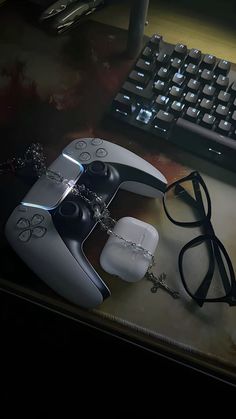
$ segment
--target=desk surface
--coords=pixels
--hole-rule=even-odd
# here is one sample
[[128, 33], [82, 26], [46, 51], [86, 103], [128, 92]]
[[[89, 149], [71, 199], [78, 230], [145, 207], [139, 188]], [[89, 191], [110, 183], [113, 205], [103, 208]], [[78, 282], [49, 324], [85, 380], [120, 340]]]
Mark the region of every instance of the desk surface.
[[[236, 213], [235, 174], [202, 160], [172, 146], [168, 146], [161, 140], [152, 145], [142, 133], [137, 134], [104, 117], [107, 108], [133, 63], [123, 55], [127, 32], [117, 27], [105, 25], [116, 10], [115, 5], [96, 14], [96, 22], [92, 20], [62, 37], [51, 37], [25, 19], [18, 11], [3, 6], [0, 17], [0, 134], [2, 147], [1, 161], [22, 150], [34, 140], [43, 143], [50, 164], [70, 140], [81, 137], [99, 136], [119, 144], [138, 154], [162, 171], [170, 182], [185, 175], [193, 168], [201, 172], [210, 192], [213, 208], [213, 225], [236, 267], [236, 252], [235, 235]], [[182, 298], [175, 300], [161, 290], [153, 295], [149, 281], [142, 280], [134, 284], [126, 283], [103, 272], [99, 264], [99, 256], [106, 239], [106, 234], [96, 229], [85, 244], [84, 252], [111, 289], [112, 296], [96, 309], [88, 311], [76, 307], [59, 297], [41, 281], [35, 277], [9, 247], [4, 237], [3, 228], [10, 213], [30, 187], [27, 179], [5, 176], [0, 179], [0, 192], [5, 201], [0, 210], [0, 245], [1, 255], [0, 288], [68, 316], [123, 337], [178, 360], [232, 380], [236, 379], [236, 336], [235, 327], [236, 311], [225, 304], [206, 304], [200, 309], [185, 295], [178, 272], [177, 258], [180, 248], [198, 232], [172, 226], [164, 215], [161, 202], [120, 191], [110, 207], [112, 215], [117, 219], [129, 215], [150, 223], [158, 229], [160, 240], [156, 253], [155, 275], [165, 272], [169, 285], [180, 292]], [[184, 21], [186, 32], [183, 28], [183, 16], [169, 15], [163, 8], [156, 18], [160, 29], [168, 42], [186, 42], [190, 46], [201, 47], [204, 52], [211, 52], [232, 60], [235, 56], [235, 31], [226, 28], [219, 39], [219, 28], [202, 24], [202, 37], [198, 41], [196, 29], [199, 25], [193, 15]], [[148, 31], [154, 32], [155, 7], [150, 9], [151, 21]]]

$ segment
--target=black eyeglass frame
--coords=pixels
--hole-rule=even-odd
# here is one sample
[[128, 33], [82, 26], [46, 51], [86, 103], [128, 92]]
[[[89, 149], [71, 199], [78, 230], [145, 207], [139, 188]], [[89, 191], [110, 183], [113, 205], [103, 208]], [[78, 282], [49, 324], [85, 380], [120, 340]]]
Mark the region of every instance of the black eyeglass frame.
[[[207, 233], [199, 236], [188, 242], [180, 251], [178, 261], [179, 271], [183, 285], [186, 291], [195, 301], [200, 307], [206, 302], [223, 302], [227, 303], [231, 306], [236, 306], [236, 281], [233, 266], [229, 256], [222, 242], [216, 237], [211, 221], [212, 208], [210, 196], [206, 185], [199, 172], [193, 171], [188, 175], [178, 180], [167, 186], [163, 199], [163, 206], [168, 219], [175, 225], [183, 227], [198, 227], [203, 226], [206, 230]], [[186, 251], [203, 242], [207, 242], [211, 243], [211, 256], [216, 258], [222, 277], [223, 284], [226, 292], [224, 296], [216, 298], [202, 298], [195, 295], [189, 290], [184, 276], [183, 267], [183, 258]], [[208, 210], [206, 214], [203, 210], [201, 220], [190, 222], [183, 222], [174, 220], [169, 214], [165, 201], [165, 197], [168, 191], [178, 186], [187, 181], [197, 181], [203, 189], [206, 197]], [[202, 282], [201, 286], [204, 285], [208, 290], [211, 280], [208, 269], [208, 272]], [[221, 253], [222, 253], [228, 266], [229, 274], [229, 278], [226, 273], [222, 259]], [[215, 267], [215, 262], [211, 261], [211, 267]], [[224, 282], [227, 275], [228, 283]], [[226, 291], [226, 287], [228, 287], [228, 291]]]

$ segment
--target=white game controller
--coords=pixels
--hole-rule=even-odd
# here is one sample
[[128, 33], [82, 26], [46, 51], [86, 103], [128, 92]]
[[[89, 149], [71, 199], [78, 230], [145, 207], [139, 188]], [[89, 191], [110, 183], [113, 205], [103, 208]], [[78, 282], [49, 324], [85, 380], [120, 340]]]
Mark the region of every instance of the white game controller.
[[85, 256], [83, 249], [84, 242], [94, 228], [97, 222], [92, 215], [90, 207], [80, 198], [71, 193], [72, 186], [83, 184], [103, 198], [104, 202], [108, 206], [120, 188], [146, 196], [156, 198], [162, 197], [167, 185], [166, 179], [157, 169], [140, 157], [122, 147], [99, 138], [80, 138], [70, 143], [48, 169], [61, 175], [67, 182], [57, 183], [53, 181], [46, 175], [42, 175], [36, 182], [19, 205], [15, 209], [7, 221], [5, 231], [7, 239], [16, 252], [35, 274], [48, 284], [53, 290], [73, 303], [85, 308], [92, 308], [102, 303], [110, 294], [109, 289]]

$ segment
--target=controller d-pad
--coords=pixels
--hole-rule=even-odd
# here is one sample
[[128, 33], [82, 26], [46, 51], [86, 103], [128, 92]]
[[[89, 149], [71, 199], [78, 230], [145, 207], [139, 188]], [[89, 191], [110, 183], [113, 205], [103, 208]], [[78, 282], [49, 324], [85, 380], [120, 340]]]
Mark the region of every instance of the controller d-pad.
[[34, 226], [39, 224], [43, 222], [42, 221], [44, 220], [44, 217], [43, 216], [39, 214], [36, 214], [32, 217], [31, 222], [31, 226]]
[[20, 218], [17, 223], [17, 227], [21, 229], [25, 229], [30, 226], [30, 224], [28, 220], [24, 218]]
[[32, 231], [32, 235], [35, 237], [40, 238], [44, 236], [47, 230], [45, 229], [47, 228], [41, 227], [35, 227]]
[[31, 236], [31, 230], [29, 229], [22, 231], [19, 235], [18, 237], [20, 241], [24, 242], [28, 242]]
[[34, 214], [30, 221], [28, 219], [24, 218], [20, 218], [17, 222], [17, 227], [23, 230], [18, 236], [19, 240], [23, 242], [27, 242], [30, 240], [31, 236], [38, 238], [40, 238], [44, 236], [47, 230], [44, 226], [39, 226], [44, 220], [44, 216], [43, 216], [39, 214]]

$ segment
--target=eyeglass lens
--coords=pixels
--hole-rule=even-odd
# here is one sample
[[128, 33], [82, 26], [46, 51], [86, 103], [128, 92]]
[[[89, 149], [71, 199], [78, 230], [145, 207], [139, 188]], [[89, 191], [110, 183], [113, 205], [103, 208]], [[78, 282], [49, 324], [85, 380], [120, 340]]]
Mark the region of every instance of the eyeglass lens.
[[208, 211], [208, 205], [206, 195], [204, 189], [198, 181], [193, 179], [194, 180], [187, 180], [180, 182], [176, 185], [175, 185], [166, 192], [164, 199], [166, 210], [169, 216], [176, 222], [188, 222], [190, 223], [200, 221], [204, 218]]
[[[204, 299], [216, 299], [225, 297], [231, 291], [232, 285], [231, 276], [227, 260], [225, 256], [225, 250], [216, 238], [210, 222], [206, 217], [209, 210], [209, 205], [205, 189], [201, 183], [200, 176], [194, 174], [188, 178], [173, 184], [166, 193], [164, 198], [165, 208], [168, 216], [176, 223], [184, 223], [186, 227], [188, 223], [199, 223], [203, 226], [199, 238], [195, 238], [185, 245], [180, 254], [180, 267], [182, 274], [182, 278], [186, 289], [193, 298]], [[207, 233], [213, 233], [210, 237]]]
[[227, 295], [231, 289], [231, 282], [229, 268], [224, 254], [219, 247], [214, 238], [209, 238], [207, 239], [203, 237], [193, 246], [187, 247], [182, 258], [182, 270], [186, 287], [188, 291], [193, 297], [203, 299], [210, 299], [221, 298]]

